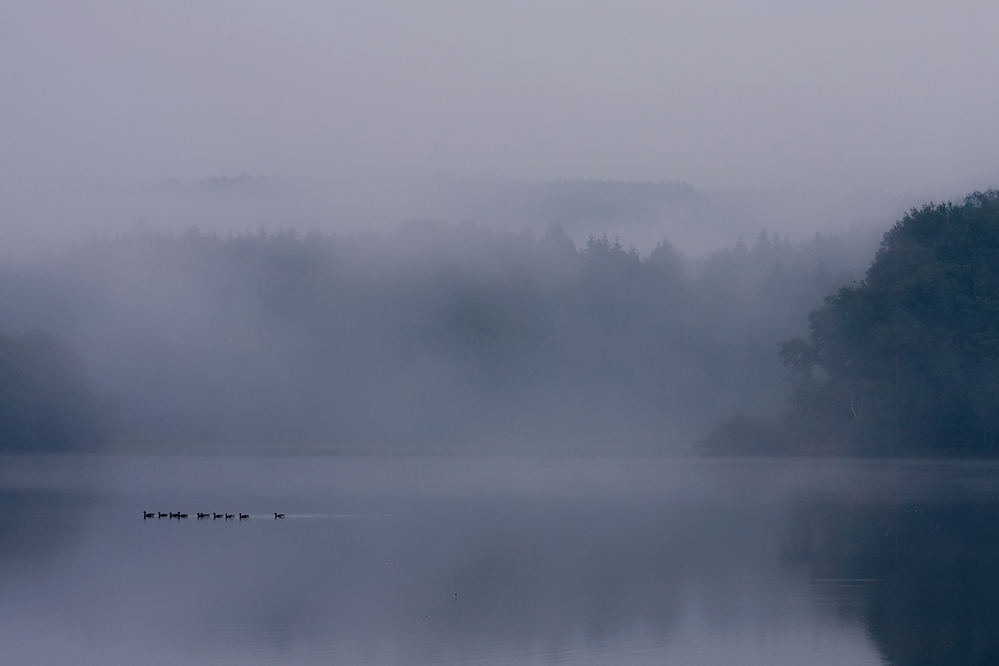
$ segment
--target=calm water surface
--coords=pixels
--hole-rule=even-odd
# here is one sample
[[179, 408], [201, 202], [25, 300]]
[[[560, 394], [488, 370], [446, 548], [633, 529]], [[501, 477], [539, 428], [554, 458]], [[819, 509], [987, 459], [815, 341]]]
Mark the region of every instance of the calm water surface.
[[[0, 458], [0, 640], [6, 663], [29, 664], [851, 664], [999, 664], [999, 468], [995, 463], [756, 460], [369, 459], [47, 458]], [[197, 511], [251, 514], [248, 520], [196, 520]], [[142, 519], [142, 510], [190, 513], [186, 519]]]

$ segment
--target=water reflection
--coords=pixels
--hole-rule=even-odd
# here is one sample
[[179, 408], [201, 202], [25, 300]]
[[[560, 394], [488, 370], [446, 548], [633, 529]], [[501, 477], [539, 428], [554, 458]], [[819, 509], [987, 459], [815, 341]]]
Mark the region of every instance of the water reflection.
[[905, 666], [925, 664], [999, 664], [999, 505], [966, 502], [940, 504], [924, 500], [916, 503], [897, 503], [858, 507], [839, 504], [817, 504], [797, 508], [791, 521], [786, 558], [807, 564], [815, 585], [824, 586], [842, 614], [860, 617], [889, 663]]
[[6, 578], [33, 570], [41, 569], [54, 558], [71, 550], [83, 534], [85, 518], [90, 508], [91, 497], [82, 493], [72, 493], [31, 489], [10, 489], [0, 488], [0, 577]]
[[[0, 628], [0, 641], [25, 663], [491, 663], [547, 663], [850, 664], [995, 663], [996, 637], [989, 621], [999, 613], [998, 534], [993, 468], [809, 461], [197, 460], [143, 458], [90, 461], [89, 487], [57, 491], [66, 478], [37, 469], [31, 474], [0, 473]], [[242, 511], [253, 516], [245, 521], [195, 520], [196, 511]], [[184, 510], [191, 519], [142, 519], [142, 510]]]

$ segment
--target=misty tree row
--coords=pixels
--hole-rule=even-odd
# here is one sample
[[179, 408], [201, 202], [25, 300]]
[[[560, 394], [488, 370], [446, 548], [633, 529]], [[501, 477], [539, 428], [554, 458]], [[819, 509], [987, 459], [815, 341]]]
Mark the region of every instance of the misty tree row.
[[72, 450], [81, 451], [93, 450], [105, 443], [113, 428], [116, 414], [114, 399], [97, 395], [90, 386], [79, 356], [60, 341], [40, 330], [33, 330], [17, 337], [0, 334], [0, 451], [43, 452]]
[[996, 455], [999, 451], [999, 262], [999, 191], [970, 194], [963, 204], [928, 205], [910, 212], [884, 236], [877, 256], [861, 283], [842, 288], [811, 313], [809, 339], [795, 338], [781, 344], [781, 356], [795, 375], [790, 412], [780, 422], [770, 424], [745, 417], [726, 422], [704, 444], [709, 450], [838, 453], [886, 455]]
[[691, 262], [666, 241], [645, 257], [606, 237], [592, 237], [579, 249], [558, 225], [539, 235], [423, 221], [404, 225], [397, 233], [341, 237], [262, 233], [223, 238], [195, 231], [176, 236], [139, 228], [120, 236], [92, 240], [44, 268], [0, 271], [0, 329], [15, 333], [38, 327], [50, 331], [80, 352], [96, 388], [117, 396], [123, 440], [314, 446], [356, 451], [374, 447], [562, 447], [576, 451], [609, 447], [685, 447], [720, 418], [741, 411], [767, 414], [784, 406], [788, 375], [777, 356], [777, 342], [804, 333], [808, 312], [837, 288], [853, 281], [850, 268], [864, 261], [850, 237], [822, 237], [795, 243], [764, 233], [750, 246], [741, 242], [700, 262]]

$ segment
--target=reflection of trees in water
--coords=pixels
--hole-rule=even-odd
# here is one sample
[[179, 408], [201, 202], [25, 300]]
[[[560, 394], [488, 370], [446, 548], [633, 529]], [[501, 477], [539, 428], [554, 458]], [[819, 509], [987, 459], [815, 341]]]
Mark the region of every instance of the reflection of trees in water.
[[935, 664], [999, 664], [999, 505], [942, 504], [852, 505], [810, 504], [797, 508], [785, 539], [785, 560], [807, 563], [817, 587], [835, 580], [834, 589], [839, 589], [836, 605], [840, 613], [860, 613], [871, 636], [890, 663], [899, 666], [917, 666]]
[[[615, 643], [637, 629], [668, 643], [689, 611], [692, 595], [705, 599], [712, 625], [737, 626], [753, 617], [758, 589], [747, 591], [743, 581], [778, 575], [781, 512], [739, 511], [730, 506], [672, 507], [656, 502], [598, 500], [542, 502], [491, 499], [456, 505], [424, 501], [389, 508], [392, 518], [347, 522], [321, 537], [312, 532], [308, 549], [290, 540], [283, 544], [299, 557], [293, 566], [280, 569], [258, 559], [255, 566], [270, 570], [271, 582], [258, 588], [261, 596], [228, 597], [204, 606], [206, 624], [219, 617], [230, 617], [234, 626], [253, 627], [284, 643], [298, 639], [340, 645], [383, 637], [400, 638], [408, 653], [427, 651], [426, 661], [434, 662], [437, 650], [480, 653], [483, 645], [502, 645], [504, 650], [558, 654], [581, 641], [587, 644]], [[275, 563], [291, 560], [275, 551], [263, 556]]]
[[91, 503], [86, 497], [46, 491], [0, 489], [0, 577], [22, 570], [44, 565], [70, 548], [81, 536], [85, 525], [80, 513]]

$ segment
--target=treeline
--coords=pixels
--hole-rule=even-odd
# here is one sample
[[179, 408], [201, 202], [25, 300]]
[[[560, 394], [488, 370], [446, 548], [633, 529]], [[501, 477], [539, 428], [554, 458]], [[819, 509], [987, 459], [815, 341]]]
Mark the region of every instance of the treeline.
[[874, 261], [862, 282], [840, 289], [809, 315], [810, 333], [807, 339], [795, 338], [782, 343], [780, 354], [796, 379], [789, 412], [782, 420], [769, 423], [741, 416], [717, 428], [702, 444], [705, 449], [720, 452], [747, 451], [841, 453], [872, 455], [997, 455], [999, 448], [999, 191], [968, 195], [963, 204], [928, 205], [912, 211], [886, 233]]
[[98, 396], [90, 387], [82, 364], [77, 355], [64, 344], [42, 331], [34, 330], [17, 337], [0, 334], [0, 451], [15, 452], [46, 452], [72, 450], [82, 451], [91, 450], [105, 443], [113, 425], [115, 408], [113, 401]]
[[45, 270], [0, 272], [0, 329], [14, 332], [43, 327], [80, 352], [96, 388], [116, 394], [124, 439], [241, 445], [312, 446], [343, 450], [420, 447], [533, 449], [548, 446], [577, 451], [683, 450], [720, 418], [736, 412], [774, 413], [784, 405], [788, 375], [777, 354], [777, 342], [804, 333], [807, 312], [838, 287], [852, 282], [865, 232], [793, 242], [768, 233], [694, 263], [666, 241], [645, 257], [606, 237], [591, 237], [579, 248], [558, 225], [539, 235], [423, 221], [408, 224], [396, 233], [341, 237], [264, 232], [225, 238], [192, 230], [179, 236], [138, 228], [124, 235], [91, 240]]

